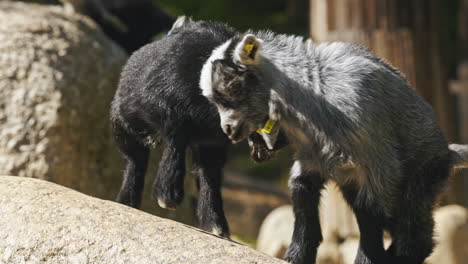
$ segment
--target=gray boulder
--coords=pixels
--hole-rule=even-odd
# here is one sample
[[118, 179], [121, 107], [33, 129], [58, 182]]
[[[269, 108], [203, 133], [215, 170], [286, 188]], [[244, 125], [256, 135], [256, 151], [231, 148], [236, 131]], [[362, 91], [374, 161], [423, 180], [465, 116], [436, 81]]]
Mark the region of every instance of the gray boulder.
[[220, 263], [286, 263], [237, 243], [217, 237], [197, 229], [151, 215], [114, 202], [97, 199], [49, 182], [36, 179], [18, 177], [0, 176], [0, 237], [0, 263], [160, 263], [184, 263], [199, 264]]
[[[90, 19], [62, 6], [43, 5], [4, 1], [0, 0], [0, 174], [39, 178], [60, 184], [99, 198], [114, 199], [120, 187], [123, 168], [122, 160], [112, 139], [108, 114], [111, 100], [117, 86], [121, 69], [127, 58], [126, 53], [103, 33], [99, 27]], [[176, 212], [168, 211], [159, 208], [149, 195], [151, 184], [147, 184], [141, 209], [151, 213], [177, 220], [187, 224], [195, 224], [193, 206], [196, 192], [193, 177], [189, 179], [186, 189], [186, 199]], [[153, 179], [156, 161], [152, 160], [146, 182], [151, 183]], [[154, 158], [158, 158], [158, 153], [154, 153]]]
[[60, 6], [47, 6], [5, 1], [0, 4], [0, 174], [34, 177], [51, 181], [105, 198], [113, 198], [118, 190], [121, 172], [120, 159], [113, 145], [108, 120], [109, 104], [116, 88], [120, 71], [127, 57], [123, 50], [107, 38], [93, 21], [81, 15], [67, 12]]

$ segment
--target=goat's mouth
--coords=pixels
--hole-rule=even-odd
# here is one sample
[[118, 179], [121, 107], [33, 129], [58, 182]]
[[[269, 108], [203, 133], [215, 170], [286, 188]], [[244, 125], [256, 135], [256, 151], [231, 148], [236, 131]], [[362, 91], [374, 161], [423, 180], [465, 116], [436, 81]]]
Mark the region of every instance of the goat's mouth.
[[240, 142], [246, 138], [248, 134], [248, 130], [246, 128], [245, 122], [244, 122], [240, 124], [232, 134], [228, 136], [232, 143], [235, 144]]

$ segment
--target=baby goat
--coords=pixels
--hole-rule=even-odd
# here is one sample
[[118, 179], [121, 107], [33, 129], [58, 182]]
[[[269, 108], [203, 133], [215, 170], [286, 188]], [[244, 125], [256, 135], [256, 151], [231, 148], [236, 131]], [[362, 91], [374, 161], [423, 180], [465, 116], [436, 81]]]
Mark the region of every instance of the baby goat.
[[[295, 216], [295, 223], [292, 241], [285, 258], [292, 263], [314, 263], [318, 246], [322, 238], [318, 214], [319, 194], [327, 180], [336, 181], [349, 205], [354, 209], [361, 234], [360, 244], [355, 263], [377, 264], [394, 263], [421, 264], [433, 249], [433, 225], [432, 210], [437, 196], [445, 185], [451, 168], [468, 163], [467, 147], [458, 145], [449, 149], [430, 105], [412, 90], [399, 72], [364, 48], [356, 45], [341, 43], [327, 43], [316, 46], [309, 40], [304, 41], [301, 37], [278, 35], [268, 32], [259, 32], [254, 34], [236, 35], [215, 48], [203, 67], [200, 82], [203, 95], [216, 105], [220, 115], [222, 128], [232, 141], [240, 141], [250, 133], [262, 127], [267, 119], [270, 127], [277, 124], [281, 127], [295, 152], [295, 162], [291, 170], [290, 184]], [[382, 236], [384, 228], [392, 235], [393, 241], [389, 249], [385, 252]]]
[[[152, 189], [152, 194], [163, 208], [174, 209], [182, 200], [184, 195], [183, 186], [185, 171], [185, 155], [187, 147], [192, 150], [193, 162], [197, 176], [200, 195], [197, 208], [197, 214], [201, 228], [222, 236], [229, 236], [229, 231], [222, 205], [220, 186], [222, 170], [226, 157], [226, 150], [229, 142], [219, 126], [219, 117], [214, 107], [201, 95], [198, 85], [202, 65], [210, 55], [212, 49], [235, 35], [234, 30], [223, 24], [206, 22], [194, 22], [182, 16], [175, 23], [168, 36], [143, 47], [131, 56], [123, 70], [118, 89], [113, 100], [111, 110], [111, 120], [113, 132], [116, 142], [126, 162], [122, 185], [117, 201], [136, 208], [140, 207], [145, 174], [147, 167], [150, 145], [157, 145], [161, 140], [164, 144], [162, 156]], [[267, 149], [261, 137], [254, 133], [251, 138], [252, 157], [259, 162], [271, 158], [275, 152]]]

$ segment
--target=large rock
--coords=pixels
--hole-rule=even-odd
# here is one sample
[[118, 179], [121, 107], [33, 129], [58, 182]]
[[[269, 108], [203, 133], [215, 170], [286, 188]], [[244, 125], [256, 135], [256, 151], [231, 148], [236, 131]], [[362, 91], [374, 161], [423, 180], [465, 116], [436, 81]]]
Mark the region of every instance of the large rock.
[[280, 260], [270, 257], [247, 247], [172, 221], [159, 218], [114, 202], [97, 199], [46, 181], [19, 177], [0, 176], [0, 237], [0, 263], [87, 263], [211, 263], [286, 263]]
[[[60, 184], [99, 198], [114, 199], [119, 191], [123, 168], [122, 160], [112, 139], [108, 115], [112, 98], [117, 86], [121, 69], [127, 58], [125, 52], [105, 35], [91, 19], [61, 6], [30, 4], [0, 0], [0, 174], [39, 178]], [[159, 153], [155, 152], [152, 158], [149, 172], [147, 176], [142, 210], [173, 219], [192, 225], [196, 224], [194, 209], [196, 196], [194, 177], [190, 177], [187, 182], [186, 198], [177, 211], [162, 210], [150, 197], [150, 189]]]
[[117, 192], [121, 173], [120, 158], [112, 144], [108, 120], [109, 104], [116, 88], [120, 71], [127, 57], [124, 51], [107, 38], [93, 21], [83, 16], [67, 12], [61, 6], [46, 6], [7, 1], [0, 4], [0, 174], [35, 177], [55, 182], [105, 198], [113, 198]]

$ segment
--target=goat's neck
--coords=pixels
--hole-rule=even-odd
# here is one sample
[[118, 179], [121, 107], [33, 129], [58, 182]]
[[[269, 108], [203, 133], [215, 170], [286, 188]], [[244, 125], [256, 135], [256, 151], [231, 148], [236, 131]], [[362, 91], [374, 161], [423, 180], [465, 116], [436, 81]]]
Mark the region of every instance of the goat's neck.
[[272, 83], [266, 84], [270, 88], [269, 115], [271, 119], [280, 121], [285, 124], [294, 127], [295, 130], [308, 131], [317, 129], [321, 122], [320, 114], [324, 111], [324, 105], [320, 96], [318, 88], [314, 86], [314, 83], [309, 76], [300, 77], [295, 73], [288, 74], [288, 70], [282, 69], [276, 66], [274, 61], [266, 60], [262, 63], [265, 69], [266, 80]]

